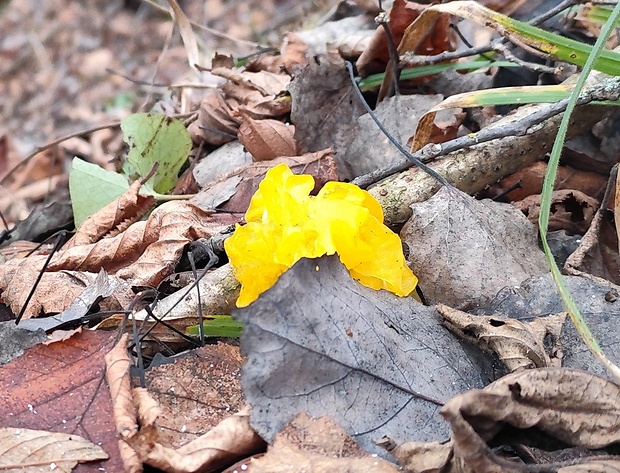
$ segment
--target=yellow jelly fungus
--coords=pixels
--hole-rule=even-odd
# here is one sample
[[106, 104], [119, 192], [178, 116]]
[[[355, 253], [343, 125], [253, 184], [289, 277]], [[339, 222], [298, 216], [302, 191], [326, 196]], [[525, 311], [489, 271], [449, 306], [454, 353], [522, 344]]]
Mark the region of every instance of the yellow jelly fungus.
[[245, 307], [276, 282], [280, 275], [302, 258], [314, 258], [337, 253], [353, 278], [373, 289], [386, 289], [400, 296], [411, 294], [418, 280], [405, 263], [400, 238], [383, 224], [383, 213], [380, 204], [367, 192], [351, 184], [336, 182], [328, 182], [315, 197], [309, 195], [314, 187], [314, 178], [309, 175], [296, 175], [283, 163], [269, 170], [252, 198], [245, 217], [247, 224], [243, 226], [238, 225], [233, 235], [224, 244], [235, 275], [242, 285], [237, 307]]

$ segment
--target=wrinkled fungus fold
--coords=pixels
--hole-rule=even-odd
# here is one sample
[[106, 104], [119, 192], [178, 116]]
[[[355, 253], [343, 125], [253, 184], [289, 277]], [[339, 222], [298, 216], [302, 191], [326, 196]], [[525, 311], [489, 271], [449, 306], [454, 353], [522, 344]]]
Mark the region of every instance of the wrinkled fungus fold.
[[241, 284], [241, 291], [237, 303], [237, 307], [245, 307], [257, 299], [259, 295], [271, 287], [284, 272], [302, 258], [315, 258], [336, 253], [353, 278], [366, 286], [377, 290], [386, 289], [400, 296], [410, 295], [417, 283], [417, 279], [407, 265], [404, 257], [400, 238], [383, 224], [383, 212], [379, 203], [367, 192], [352, 184], [337, 182], [327, 182], [316, 197], [309, 195], [315, 185], [314, 178], [309, 175], [296, 175], [284, 164], [279, 164], [267, 172], [257, 191], [252, 198], [245, 216], [247, 225], [237, 225], [234, 233], [225, 243], [225, 248], [236, 277]]

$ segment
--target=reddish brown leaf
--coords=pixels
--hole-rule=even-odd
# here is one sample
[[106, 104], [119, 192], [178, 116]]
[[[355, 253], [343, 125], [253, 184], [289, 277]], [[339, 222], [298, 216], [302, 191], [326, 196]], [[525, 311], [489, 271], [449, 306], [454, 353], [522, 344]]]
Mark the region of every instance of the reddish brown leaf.
[[[111, 399], [103, 378], [103, 357], [113, 345], [114, 333], [85, 331], [65, 341], [46, 346], [40, 345], [29, 349], [23, 356], [0, 368], [0, 417], [4, 427], [26, 428], [79, 435], [103, 448], [111, 458], [95, 465], [109, 471], [123, 471], [119, 457], [114, 422], [111, 416]], [[93, 471], [91, 466], [79, 465], [75, 471]]]
[[287, 125], [279, 121], [270, 119], [259, 120], [255, 120], [250, 117], [246, 116], [238, 131], [238, 136], [239, 140], [252, 156], [254, 161], [265, 161], [284, 156], [293, 156], [297, 155], [297, 147], [294, 138], [294, 133], [295, 129], [293, 125]]
[[[387, 39], [385, 29], [379, 25], [369, 46], [359, 58], [356, 64], [357, 69], [362, 77], [378, 72], [386, 71], [386, 66], [390, 60], [387, 45]], [[400, 43], [403, 37], [405, 29], [414, 21], [427, 6], [422, 4], [403, 0], [396, 0], [390, 12], [388, 24], [396, 45]], [[449, 28], [450, 20], [449, 15], [444, 15], [437, 22], [431, 34], [412, 52], [421, 55], [432, 55], [453, 49], [452, 39], [453, 35]]]
[[[546, 163], [542, 162], [535, 162], [529, 166], [516, 172], [510, 176], [502, 180], [493, 190], [495, 194], [499, 193], [506, 189], [515, 188], [507, 194], [508, 199], [515, 201], [521, 200], [528, 196], [541, 193], [542, 189], [542, 185], [547, 167]], [[572, 189], [578, 190], [595, 199], [600, 200], [603, 195], [608, 177], [597, 173], [579, 170], [566, 166], [560, 166], [554, 188], [556, 190]]]

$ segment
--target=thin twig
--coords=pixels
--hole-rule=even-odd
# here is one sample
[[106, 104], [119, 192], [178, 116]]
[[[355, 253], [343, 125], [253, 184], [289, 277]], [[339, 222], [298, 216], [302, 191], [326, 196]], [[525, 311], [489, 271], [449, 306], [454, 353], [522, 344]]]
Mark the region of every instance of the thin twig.
[[409, 160], [409, 164], [418, 166], [421, 170], [425, 172], [447, 187], [453, 187], [445, 178], [436, 171], [426, 165], [413, 155], [400, 144], [388, 131], [378, 119], [364, 98], [354, 76], [352, 64], [347, 60], [345, 63], [353, 87], [356, 92], [359, 99], [369, 115], [381, 131], [398, 150]]

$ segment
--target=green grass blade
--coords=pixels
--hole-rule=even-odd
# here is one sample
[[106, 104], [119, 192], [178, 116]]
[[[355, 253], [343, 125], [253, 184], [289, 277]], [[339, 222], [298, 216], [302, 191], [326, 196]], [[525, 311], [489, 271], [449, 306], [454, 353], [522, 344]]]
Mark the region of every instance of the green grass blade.
[[[465, 71], [473, 71], [490, 67], [522, 67], [510, 61], [484, 61], [477, 60], [455, 63], [436, 64], [404, 69], [401, 73], [400, 80], [407, 80], [425, 76], [439, 74], [448, 70]], [[386, 73], [372, 74], [360, 81], [359, 86], [361, 90], [367, 90], [381, 85]]]
[[[217, 337], [238, 338], [241, 334], [244, 325], [232, 319], [231, 315], [208, 315], [203, 322], [204, 333], [205, 337]], [[186, 330], [187, 334], [194, 335], [199, 335], [199, 325], [188, 326]]]
[[611, 33], [613, 26], [620, 16], [620, 1], [615, 7], [610, 17], [603, 27], [601, 34], [586, 61], [571, 96], [559, 128], [550, 157], [548, 167], [543, 186], [539, 219], [539, 227], [544, 251], [550, 266], [553, 277], [561, 297], [572, 321], [589, 349], [614, 377], [616, 382], [620, 382], [620, 369], [611, 362], [602, 351], [597, 341], [586, 324], [567, 287], [559, 269], [551, 253], [547, 240], [547, 232], [549, 221], [552, 194], [562, 149], [566, 138], [569, 122], [587, 78], [603, 51], [603, 46]]
[[[591, 54], [593, 47], [584, 43], [569, 39], [502, 15], [495, 15], [494, 19], [508, 30], [506, 33], [509, 38], [515, 36], [530, 45], [563, 61], [583, 67]], [[620, 53], [604, 49], [600, 50], [592, 67], [597, 70], [615, 76], [620, 75]]]

